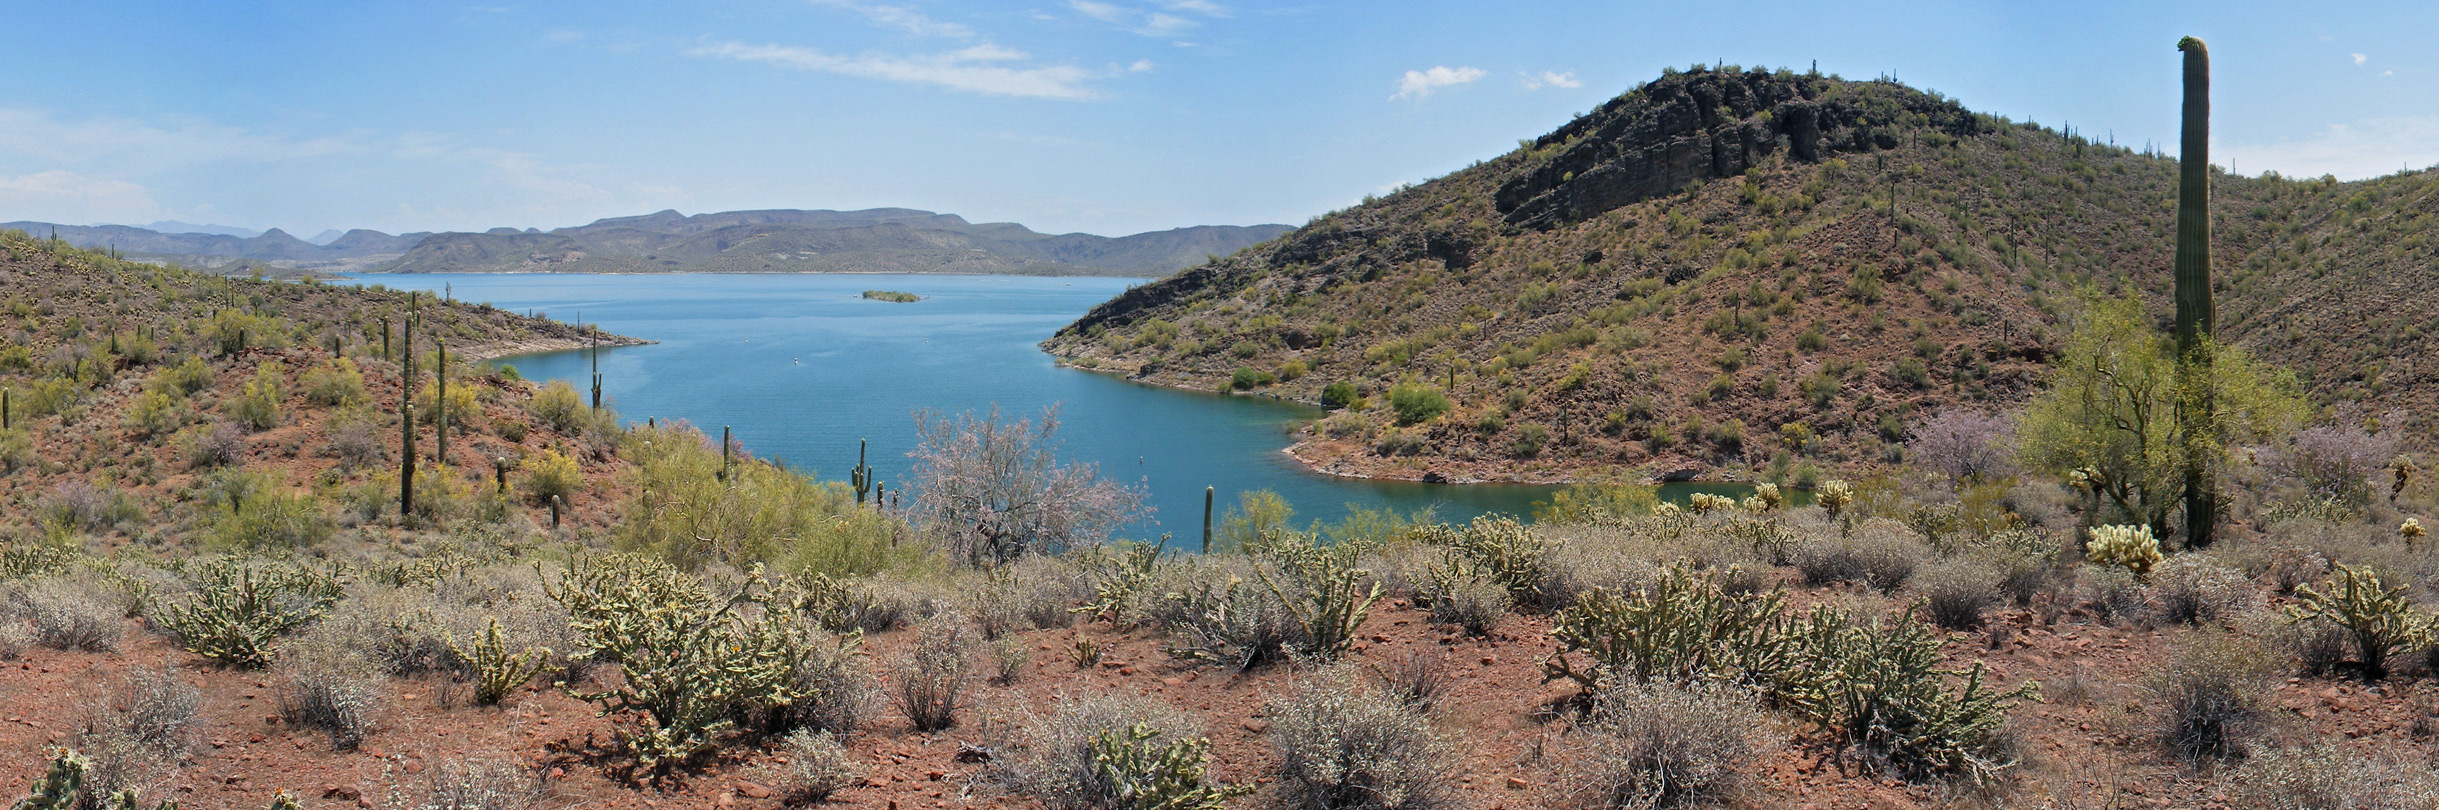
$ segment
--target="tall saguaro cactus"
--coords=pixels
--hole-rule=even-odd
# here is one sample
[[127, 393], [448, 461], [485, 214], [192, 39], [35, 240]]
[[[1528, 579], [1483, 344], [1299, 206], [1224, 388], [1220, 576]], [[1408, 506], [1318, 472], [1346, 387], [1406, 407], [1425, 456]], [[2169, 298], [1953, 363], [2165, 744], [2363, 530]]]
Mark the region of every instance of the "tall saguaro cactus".
[[409, 520], [412, 513], [414, 478], [416, 466], [413, 383], [416, 376], [413, 349], [413, 332], [416, 319], [416, 295], [410, 292], [408, 315], [401, 322], [400, 407], [401, 432], [400, 517], [402, 522]]
[[2217, 501], [2210, 460], [2218, 440], [2211, 381], [2214, 311], [2209, 270], [2209, 57], [2204, 41], [2188, 36], [2177, 43], [2183, 55], [2183, 94], [2177, 239], [2174, 262], [2177, 342], [2181, 383], [2187, 394], [2180, 401], [2180, 431], [2187, 442], [2184, 501], [2188, 544], [2195, 547], [2209, 546], [2213, 539]]
[[437, 401], [435, 405], [436, 429], [436, 462], [445, 467], [448, 463], [449, 402], [447, 381], [448, 375], [448, 361], [445, 338], [438, 338], [436, 342]]

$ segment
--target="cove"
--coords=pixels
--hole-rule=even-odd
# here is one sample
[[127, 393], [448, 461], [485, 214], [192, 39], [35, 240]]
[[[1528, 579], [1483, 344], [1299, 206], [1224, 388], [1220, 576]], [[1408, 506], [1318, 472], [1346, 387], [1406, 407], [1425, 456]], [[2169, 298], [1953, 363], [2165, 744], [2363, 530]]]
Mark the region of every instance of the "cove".
[[[908, 479], [916, 440], [912, 415], [921, 409], [949, 415], [998, 407], [1005, 417], [1039, 419], [1046, 407], [1059, 406], [1061, 457], [1097, 465], [1102, 476], [1146, 487], [1154, 513], [1131, 534], [1154, 539], [1167, 532], [1183, 547], [1199, 541], [1204, 487], [1215, 487], [1221, 516], [1247, 490], [1274, 490], [1296, 507], [1298, 522], [1343, 518], [1349, 504], [1405, 512], [1430, 506], [1441, 520], [1462, 521], [1491, 511], [1525, 515], [1555, 487], [1499, 484], [1442, 485], [1335, 478], [1307, 471], [1283, 453], [1291, 430], [1320, 414], [1317, 408], [1259, 397], [1231, 396], [1155, 387], [1056, 365], [1036, 344], [1092, 307], [1144, 279], [854, 274], [725, 275], [415, 274], [361, 276], [358, 283], [449, 293], [457, 300], [596, 324], [606, 331], [653, 340], [658, 344], [602, 350], [600, 361], [608, 403], [627, 421], [685, 419], [712, 436], [727, 425], [750, 452], [822, 478], [843, 479], [856, 460], [858, 439], [870, 441], [868, 462], [891, 491]], [[581, 350], [500, 358], [531, 380], [567, 380], [583, 392], [589, 385], [589, 359]], [[1664, 494], [1681, 498], [1697, 490], [1741, 495], [1738, 485], [1671, 485]], [[910, 292], [923, 300], [902, 304], [861, 298], [868, 288]]]

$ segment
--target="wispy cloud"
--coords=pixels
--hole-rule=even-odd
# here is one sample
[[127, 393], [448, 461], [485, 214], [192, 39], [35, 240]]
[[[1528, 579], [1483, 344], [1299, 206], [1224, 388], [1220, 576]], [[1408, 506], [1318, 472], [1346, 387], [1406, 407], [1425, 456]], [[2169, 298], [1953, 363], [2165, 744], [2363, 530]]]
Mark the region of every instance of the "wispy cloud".
[[1028, 65], [1029, 54], [985, 42], [945, 53], [902, 56], [878, 53], [851, 55], [835, 54], [811, 48], [772, 44], [756, 45], [730, 41], [707, 43], [688, 50], [691, 56], [763, 63], [801, 70], [884, 80], [934, 85], [983, 94], [1066, 100], [1086, 100], [1097, 96], [1085, 83], [1097, 76], [1093, 71], [1070, 65]]
[[2349, 180], [2381, 176], [2406, 168], [2424, 168], [2439, 164], [2439, 115], [2362, 120], [2351, 124], [2334, 124], [2309, 138], [2267, 144], [2233, 144], [2214, 151], [2241, 171], [2250, 174], [2272, 169], [2288, 176], [2315, 177], [2326, 174]]
[[[1165, 11], [1093, 0], [1068, 0], [1069, 8], [1089, 18], [1147, 37], [1175, 37], [1200, 26], [1199, 21]], [[1163, 4], [1165, 9], [1216, 16], [1224, 11], [1211, 3], [1189, 2]]]
[[14, 177], [0, 176], [0, 211], [31, 212], [47, 220], [73, 224], [91, 224], [147, 222], [160, 218], [165, 211], [144, 186], [127, 181], [91, 177], [67, 170], [52, 170]]
[[1477, 81], [1486, 74], [1483, 70], [1472, 67], [1451, 68], [1444, 66], [1436, 66], [1422, 71], [1406, 71], [1397, 84], [1397, 92], [1389, 99], [1396, 100], [1423, 98], [1440, 88]]
[[912, 8], [904, 6], [856, 3], [851, 0], [809, 0], [815, 5], [841, 9], [862, 15], [875, 25], [896, 29], [923, 36], [963, 39], [975, 38], [977, 32], [962, 24], [935, 20]]
[[1578, 88], [1582, 86], [1582, 82], [1571, 72], [1544, 71], [1539, 74], [1523, 74], [1522, 85], [1529, 90], [1536, 90], [1543, 87]]
[[2351, 58], [2354, 64], [2358, 66], [2364, 65], [2367, 61], [2367, 56], [2362, 53], [2352, 53]]

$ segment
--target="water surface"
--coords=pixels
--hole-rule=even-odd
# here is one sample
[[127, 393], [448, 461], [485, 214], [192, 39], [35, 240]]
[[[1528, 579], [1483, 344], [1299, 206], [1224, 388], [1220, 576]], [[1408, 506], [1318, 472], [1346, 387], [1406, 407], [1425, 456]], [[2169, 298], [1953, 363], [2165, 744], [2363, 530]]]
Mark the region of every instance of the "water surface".
[[[1130, 533], [1149, 538], [1167, 532], [1188, 543], [1199, 537], [1204, 487], [1215, 487], [1222, 514], [1241, 492], [1269, 488], [1293, 503], [1300, 519], [1338, 520], [1350, 504], [1411, 510], [1431, 505], [1442, 519], [1464, 520], [1492, 510], [1523, 514], [1552, 487], [1517, 485], [1439, 485], [1342, 479], [1308, 472], [1282, 452], [1293, 428], [1319, 414], [1311, 407], [1256, 397], [1219, 395], [1145, 386], [1107, 375], [1059, 367], [1035, 345], [1082, 313], [1142, 280], [940, 275], [730, 275], [421, 274], [365, 276], [362, 282], [451, 293], [456, 299], [601, 325], [607, 331], [660, 341], [654, 345], [603, 350], [600, 360], [606, 398], [626, 420], [683, 418], [713, 434], [728, 425], [751, 451], [825, 478], [843, 479], [855, 462], [858, 439], [870, 440], [869, 463], [892, 490], [907, 478], [916, 441], [912, 413], [925, 409], [945, 414], [998, 407], [1007, 416], [1039, 419], [1045, 408], [1058, 404], [1064, 456], [1097, 465], [1103, 476], [1148, 487], [1153, 519]], [[530, 379], [565, 379], [584, 391], [591, 375], [586, 352], [562, 352], [505, 359]], [[862, 299], [867, 288], [912, 292], [924, 300], [898, 303]]]

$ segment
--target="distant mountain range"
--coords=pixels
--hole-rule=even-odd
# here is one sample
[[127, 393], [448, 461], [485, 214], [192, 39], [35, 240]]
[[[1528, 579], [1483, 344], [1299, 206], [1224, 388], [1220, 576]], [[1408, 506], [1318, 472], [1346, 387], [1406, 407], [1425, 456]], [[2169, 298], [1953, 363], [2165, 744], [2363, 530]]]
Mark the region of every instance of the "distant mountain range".
[[255, 234], [236, 228], [161, 221], [151, 228], [115, 225], [73, 226], [36, 222], [0, 222], [0, 229], [19, 229], [39, 237], [56, 236], [74, 245], [230, 272], [302, 273], [321, 272], [479, 273], [484, 272], [867, 272], [1162, 276], [1292, 231], [1287, 225], [1201, 226], [1115, 237], [1080, 234], [1041, 234], [1016, 223], [971, 223], [955, 215], [907, 209], [872, 209], [859, 211], [762, 210], [683, 215], [671, 210], [644, 216], [603, 219], [587, 225], [551, 230], [497, 228], [481, 233], [413, 233], [392, 235], [370, 230], [326, 231], [308, 242], [276, 229]]

